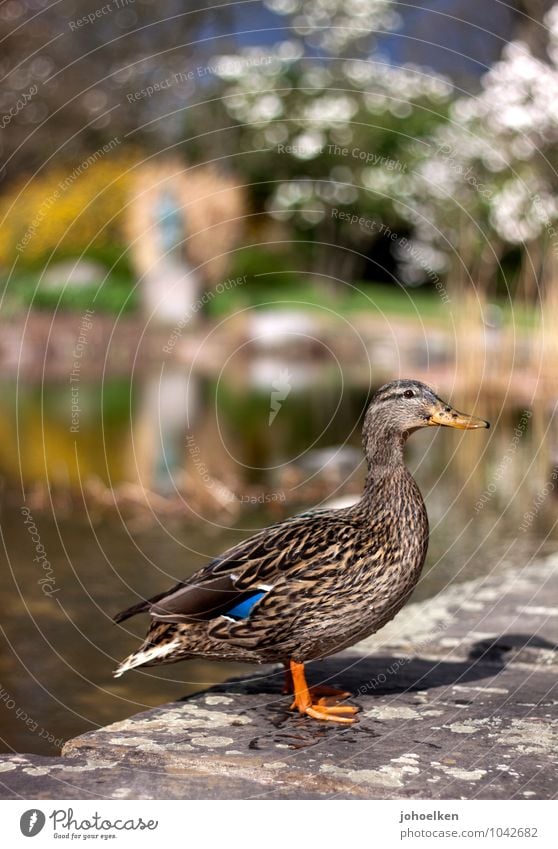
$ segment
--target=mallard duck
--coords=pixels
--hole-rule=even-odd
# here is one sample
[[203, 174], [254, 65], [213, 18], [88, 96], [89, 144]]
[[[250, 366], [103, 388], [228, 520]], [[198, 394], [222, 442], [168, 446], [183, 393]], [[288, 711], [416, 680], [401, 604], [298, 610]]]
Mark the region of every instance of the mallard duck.
[[433, 425], [465, 429], [490, 427], [487, 421], [460, 413], [440, 399], [427, 385], [415, 380], [398, 380], [382, 386], [372, 397], [363, 424], [363, 448], [368, 470], [363, 495], [356, 505], [341, 509], [314, 509], [268, 527], [215, 558], [206, 566], [167, 591], [139, 603], [114, 616], [117, 623], [139, 613], [149, 613], [151, 623], [143, 645], [120, 664], [114, 674], [118, 676], [130, 669], [199, 657], [237, 662], [284, 663], [295, 699], [290, 708], [318, 720], [351, 723], [358, 708], [338, 702], [351, 694], [331, 688], [311, 688], [305, 680], [304, 662], [329, 656], [376, 632], [397, 614], [410, 597], [421, 573], [428, 545], [428, 518], [420, 490], [405, 465], [403, 451], [407, 437], [417, 429]]

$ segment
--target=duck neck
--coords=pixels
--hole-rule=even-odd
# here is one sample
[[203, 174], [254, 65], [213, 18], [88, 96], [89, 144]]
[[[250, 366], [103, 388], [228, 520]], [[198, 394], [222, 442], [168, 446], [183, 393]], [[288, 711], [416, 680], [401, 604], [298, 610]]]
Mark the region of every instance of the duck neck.
[[408, 434], [397, 431], [382, 430], [378, 432], [368, 433], [364, 441], [364, 451], [368, 469], [365, 488], [365, 493], [377, 487], [378, 483], [392, 478], [403, 472], [408, 474], [404, 461], [404, 447]]

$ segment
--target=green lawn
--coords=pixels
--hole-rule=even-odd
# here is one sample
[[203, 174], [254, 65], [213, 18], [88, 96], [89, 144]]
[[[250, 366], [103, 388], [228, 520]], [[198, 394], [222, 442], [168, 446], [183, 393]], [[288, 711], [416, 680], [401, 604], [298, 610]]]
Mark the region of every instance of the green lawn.
[[[448, 297], [444, 291], [423, 287], [407, 288], [384, 284], [362, 283], [336, 289], [324, 287], [320, 290], [317, 285], [309, 285], [306, 281], [297, 285], [290, 280], [285, 285], [270, 287], [269, 283], [262, 285], [248, 278], [247, 283], [219, 294], [209, 302], [209, 314], [213, 317], [221, 317], [244, 307], [268, 309], [275, 305], [279, 308], [295, 307], [302, 309], [326, 308], [344, 314], [367, 311], [396, 317], [447, 322], [456, 320], [462, 307], [457, 298]], [[534, 328], [538, 320], [536, 309], [532, 306], [514, 305], [507, 299], [497, 299], [489, 306], [501, 309], [499, 320], [506, 325], [514, 324], [519, 328]], [[485, 314], [488, 323], [495, 314], [488, 309]]]
[[406, 289], [380, 284], [361, 284], [354, 287], [340, 287], [338, 291], [326, 288], [320, 290], [317, 285], [312, 286], [305, 283], [295, 285], [291, 282], [285, 285], [264, 286], [250, 281], [243, 285], [223, 292], [210, 301], [209, 313], [217, 318], [244, 307], [269, 308], [273, 305], [284, 308], [292, 306], [302, 309], [326, 308], [344, 313], [371, 311], [408, 317], [441, 318], [445, 317], [452, 304], [444, 304], [437, 292], [423, 289]]
[[[404, 318], [445, 322], [453, 322], [462, 308], [457, 299], [448, 299], [444, 291], [424, 287], [408, 288], [382, 284], [362, 283], [351, 286], [332, 286], [310, 283], [304, 278], [298, 281], [289, 276], [271, 284], [268, 278], [263, 282], [255, 275], [247, 275], [247, 283], [217, 293], [209, 287], [215, 295], [207, 301], [206, 311], [209, 317], [218, 319], [244, 308], [269, 309], [275, 307], [283, 309], [293, 308], [303, 310], [324, 309], [343, 314], [367, 312]], [[125, 275], [113, 275], [98, 285], [68, 288], [62, 293], [58, 290], [37, 286], [38, 275], [31, 272], [11, 279], [6, 288], [2, 313], [6, 316], [29, 308], [81, 312], [89, 308], [108, 313], [131, 312], [137, 309], [139, 300], [137, 290], [133, 291], [133, 281]], [[520, 328], [530, 329], [537, 324], [536, 308], [514, 307], [507, 301], [502, 300], [497, 303], [501, 310], [500, 318], [507, 326], [513, 323]], [[4, 291], [5, 282], [0, 281], [0, 291]]]
[[11, 314], [28, 308], [81, 312], [90, 308], [100, 312], [117, 314], [121, 311], [126, 312], [133, 311], [137, 305], [137, 296], [129, 279], [122, 275], [113, 275], [97, 284], [68, 287], [64, 290], [37, 285], [41, 276], [30, 272], [12, 277], [9, 282], [5, 280], [0, 281], [0, 290], [4, 295], [3, 313]]

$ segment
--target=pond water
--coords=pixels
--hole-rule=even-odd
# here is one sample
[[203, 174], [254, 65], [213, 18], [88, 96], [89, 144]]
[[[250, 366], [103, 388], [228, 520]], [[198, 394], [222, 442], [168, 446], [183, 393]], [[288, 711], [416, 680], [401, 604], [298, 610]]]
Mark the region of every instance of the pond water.
[[[110, 673], [142, 636], [146, 618], [112, 625], [112, 614], [138, 599], [157, 592], [206, 563], [209, 558], [264, 525], [329, 498], [356, 492], [361, 484], [360, 423], [374, 382], [351, 377], [351, 370], [266, 357], [249, 359], [216, 375], [190, 374], [187, 368], [155, 369], [135, 379], [81, 383], [73, 411], [68, 381], [38, 385], [4, 382], [0, 396], [0, 471], [4, 482], [2, 528], [4, 555], [3, 649], [0, 664], [0, 733], [2, 749], [53, 754], [59, 741], [247, 671], [246, 667], [197, 661], [136, 671], [114, 681]], [[526, 410], [509, 401], [480, 397], [474, 401], [452, 396], [454, 405], [492, 420], [492, 430], [471, 433], [439, 429], [414, 434], [408, 445], [407, 458], [425, 497], [431, 522], [431, 540], [426, 569], [414, 596], [415, 601], [437, 593], [450, 582], [467, 580], [513, 564], [525, 564], [556, 547], [557, 437], [553, 405], [545, 402]], [[39, 544], [51, 568], [51, 594], [43, 593], [44, 561], [34, 559]], [[146, 489], [154, 495], [150, 502], [124, 509], [125, 498]], [[106, 506], [111, 486], [121, 493], [123, 500]], [[178, 504], [178, 510], [155, 509], [157, 502]]]

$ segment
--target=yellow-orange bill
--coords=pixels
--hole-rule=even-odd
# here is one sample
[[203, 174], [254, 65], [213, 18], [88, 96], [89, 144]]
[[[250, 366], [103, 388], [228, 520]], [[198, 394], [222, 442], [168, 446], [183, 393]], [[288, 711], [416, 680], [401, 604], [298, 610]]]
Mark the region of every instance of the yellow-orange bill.
[[476, 417], [461, 413], [452, 408], [443, 407], [443, 408], [435, 411], [428, 419], [428, 425], [446, 426], [461, 429], [465, 429], [490, 428], [489, 422]]

